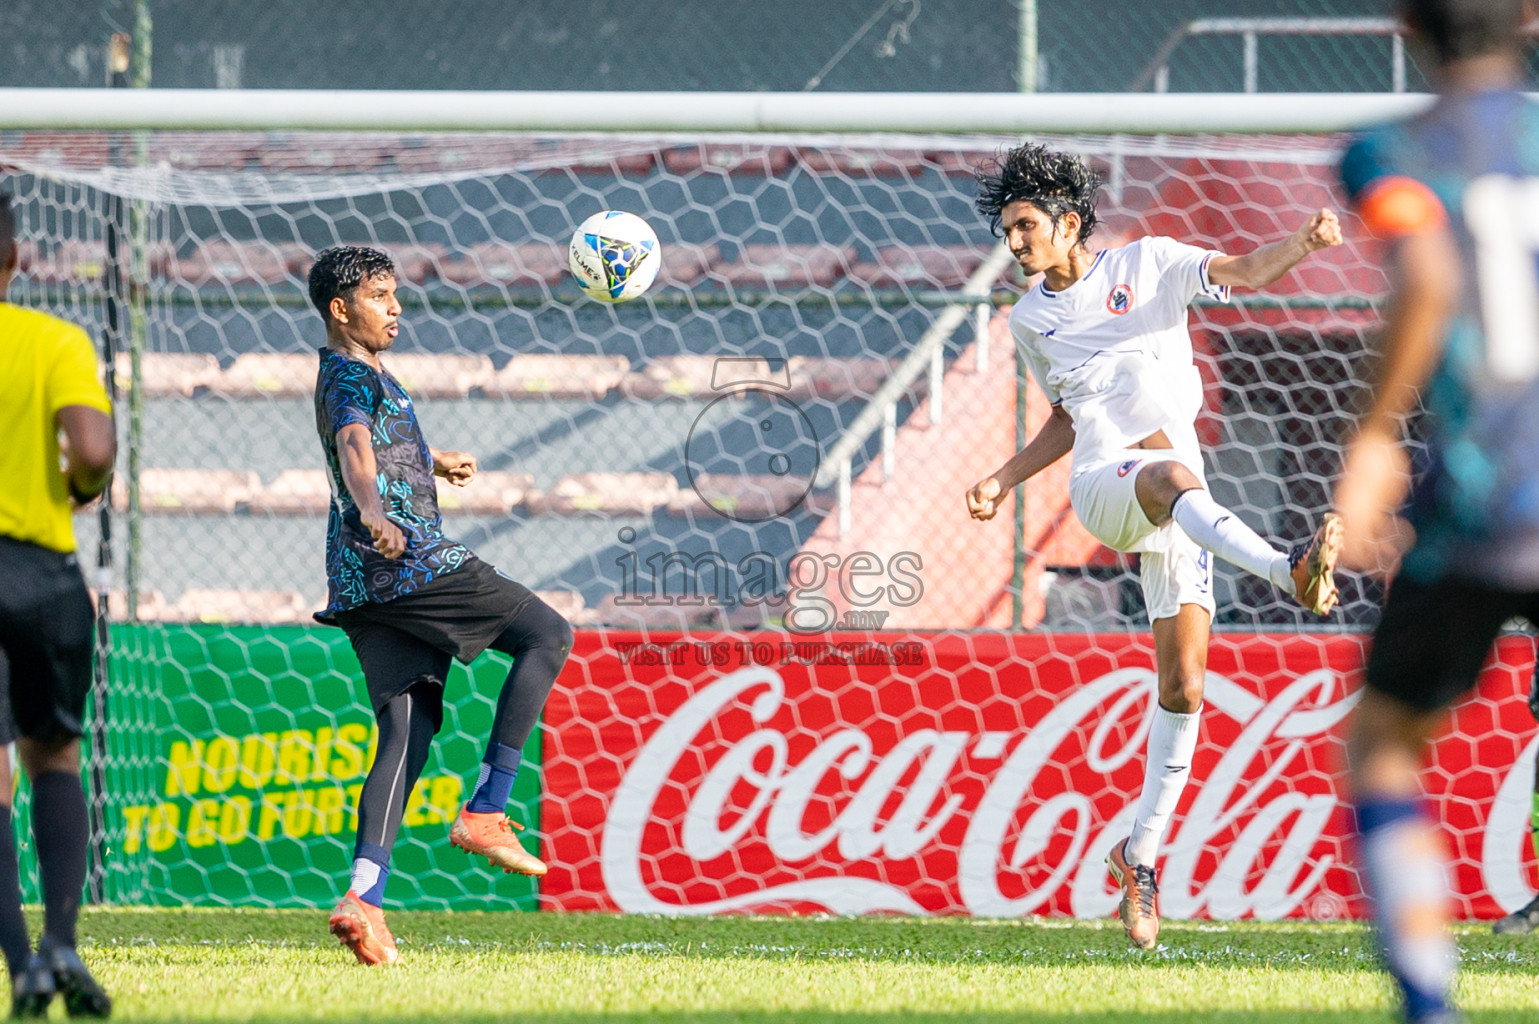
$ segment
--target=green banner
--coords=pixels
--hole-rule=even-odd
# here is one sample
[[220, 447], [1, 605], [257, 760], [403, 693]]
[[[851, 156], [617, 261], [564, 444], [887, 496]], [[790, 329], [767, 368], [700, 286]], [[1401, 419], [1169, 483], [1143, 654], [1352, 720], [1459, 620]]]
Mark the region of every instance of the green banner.
[[[103, 866], [105, 896], [112, 903], [329, 907], [346, 888], [356, 823], [357, 796], [372, 760], [378, 734], [355, 656], [342, 631], [323, 627], [135, 624], [113, 626], [106, 787], [107, 855]], [[393, 852], [386, 907], [537, 909], [535, 881], [502, 873], [448, 845], [448, 827], [474, 783], [509, 658], [487, 653], [469, 670], [456, 664], [447, 685], [444, 722], [422, 776], [407, 800], [402, 828]], [[527, 748], [510, 812], [514, 820], [538, 830], [540, 739], [537, 731]], [[536, 840], [525, 834], [526, 847], [538, 851]]]

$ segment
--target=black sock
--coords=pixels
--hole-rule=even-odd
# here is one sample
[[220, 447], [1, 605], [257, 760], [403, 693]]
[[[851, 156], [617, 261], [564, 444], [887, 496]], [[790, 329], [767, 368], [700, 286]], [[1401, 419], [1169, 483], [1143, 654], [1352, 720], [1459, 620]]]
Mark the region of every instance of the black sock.
[[0, 806], [0, 944], [13, 978], [25, 968], [31, 952], [30, 938], [21, 909], [18, 860], [12, 822], [12, 814], [10, 806]]
[[73, 948], [76, 942], [75, 925], [86, 875], [89, 832], [87, 807], [79, 774], [64, 772], [50, 772], [33, 779], [33, 827], [45, 906], [44, 936], [54, 945]]

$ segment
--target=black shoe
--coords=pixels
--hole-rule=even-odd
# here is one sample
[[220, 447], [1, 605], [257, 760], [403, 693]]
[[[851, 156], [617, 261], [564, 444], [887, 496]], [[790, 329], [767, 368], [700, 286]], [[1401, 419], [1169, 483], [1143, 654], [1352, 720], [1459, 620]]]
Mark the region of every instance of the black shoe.
[[1527, 935], [1539, 928], [1539, 895], [1522, 908], [1496, 921], [1493, 925], [1493, 932], [1502, 935]]
[[23, 971], [13, 978], [13, 998], [11, 1017], [16, 1018], [45, 1018], [56, 992], [54, 976], [42, 958], [33, 954]]
[[52, 946], [45, 937], [39, 944], [39, 956], [51, 971], [56, 990], [63, 997], [69, 1017], [108, 1018], [111, 1012], [112, 1002], [81, 960], [73, 947]]

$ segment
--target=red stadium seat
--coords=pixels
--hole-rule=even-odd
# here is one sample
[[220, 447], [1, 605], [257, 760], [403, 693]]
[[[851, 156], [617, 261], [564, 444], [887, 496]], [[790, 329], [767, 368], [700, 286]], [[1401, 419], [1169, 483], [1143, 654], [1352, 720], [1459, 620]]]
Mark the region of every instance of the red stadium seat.
[[[139, 482], [141, 507], [147, 513], [190, 514], [231, 514], [262, 488], [260, 477], [254, 471], [172, 468], [155, 468], [141, 470]], [[121, 509], [127, 507], [127, 483], [120, 477], [113, 482], [112, 497], [114, 506]]]
[[714, 244], [701, 245], [690, 243], [664, 243], [662, 247], [663, 258], [659, 274], [659, 284], [686, 287], [707, 276], [720, 261], [720, 249]]
[[[793, 399], [822, 398], [837, 401], [849, 399], [870, 400], [890, 375], [896, 362], [874, 357], [831, 358], [797, 356], [789, 361], [791, 384], [790, 395]], [[922, 375], [910, 389], [916, 391], [923, 388], [926, 378]]]
[[624, 356], [584, 355], [562, 355], [537, 353], [516, 355], [482, 387], [486, 395], [512, 398], [533, 397], [599, 399], [618, 387], [629, 368], [629, 361]]
[[178, 170], [239, 171], [259, 161], [266, 139], [265, 134], [257, 132], [155, 132], [150, 137], [148, 156], [151, 165], [166, 164]]
[[[147, 397], [189, 397], [201, 391], [212, 389], [218, 382], [222, 373], [217, 357], [207, 353], [180, 353], [144, 352], [140, 360], [140, 392]], [[132, 388], [131, 357], [127, 352], [119, 352], [115, 358], [114, 373], [117, 389], [126, 393]]]
[[779, 146], [701, 143], [667, 150], [663, 155], [664, 166], [668, 172], [675, 174], [697, 173], [704, 170], [731, 175], [756, 175], [768, 177], [778, 176], [790, 168], [795, 159], [791, 149]]
[[257, 241], [240, 243], [223, 240], [211, 240], [201, 244], [191, 253], [173, 260], [171, 276], [174, 280], [196, 286], [222, 285], [237, 286], [282, 284], [291, 281], [302, 261], [312, 258], [307, 248], [294, 243], [276, 243]]
[[767, 244], [750, 244], [744, 246], [738, 262], [720, 265], [712, 274], [738, 288], [775, 286], [782, 287], [832, 286], [855, 263], [856, 253], [852, 247], [839, 247], [823, 244], [801, 245]]
[[562, 477], [550, 491], [531, 496], [527, 503], [531, 512], [538, 514], [580, 514], [586, 512], [597, 512], [613, 515], [648, 515], [656, 508], [668, 505], [678, 491], [677, 483], [670, 474], [658, 472], [589, 472]]
[[730, 357], [687, 354], [649, 359], [640, 372], [627, 374], [620, 384], [621, 392], [628, 397], [647, 400], [666, 398], [710, 398], [746, 385], [764, 384], [771, 388], [789, 388], [790, 382], [785, 363], [777, 360], [774, 364], [760, 357]]
[[320, 469], [290, 469], [283, 471], [271, 482], [254, 491], [246, 500], [245, 506], [250, 513], [265, 515], [321, 515], [327, 513], [331, 505], [332, 493], [328, 473]]
[[213, 385], [213, 389], [220, 393], [238, 397], [308, 397], [313, 395], [318, 372], [318, 359], [315, 353], [245, 353], [238, 356]]
[[515, 508], [523, 506], [534, 492], [532, 475], [526, 473], [490, 470], [479, 471], [468, 485], [462, 487], [456, 486], [441, 478], [435, 478], [437, 498], [440, 510], [445, 514], [461, 513], [474, 515], [503, 516]]
[[402, 353], [388, 352], [381, 355], [381, 365], [399, 381], [412, 396], [434, 398], [463, 398], [468, 396], [473, 388], [481, 388], [490, 383], [494, 372], [490, 358], [480, 354], [443, 354], [414, 352]]
[[857, 263], [850, 272], [850, 278], [878, 288], [945, 289], [961, 287], [984, 260], [985, 251], [973, 246], [894, 246], [877, 249], [874, 260]]
[[797, 150], [795, 155], [799, 163], [810, 172], [820, 174], [833, 173], [856, 177], [912, 178], [922, 174], [925, 169], [925, 157], [923, 153], [911, 150], [860, 150], [804, 148]]
[[460, 285], [504, 285], [522, 287], [555, 284], [566, 272], [566, 256], [563, 250], [548, 242], [527, 243], [518, 245], [497, 242], [473, 245], [466, 251], [449, 253], [440, 265], [440, 274], [443, 280]]
[[22, 276], [35, 283], [56, 285], [89, 283], [98, 284], [104, 280], [107, 256], [105, 242], [96, 240], [86, 241], [71, 240], [46, 247], [27, 241], [18, 244], [18, 264]]
[[702, 473], [695, 478], [691, 487], [681, 488], [668, 505], [669, 512], [676, 516], [700, 515], [712, 511], [726, 517], [754, 521], [770, 519], [798, 508], [811, 497], [809, 479], [801, 476]]

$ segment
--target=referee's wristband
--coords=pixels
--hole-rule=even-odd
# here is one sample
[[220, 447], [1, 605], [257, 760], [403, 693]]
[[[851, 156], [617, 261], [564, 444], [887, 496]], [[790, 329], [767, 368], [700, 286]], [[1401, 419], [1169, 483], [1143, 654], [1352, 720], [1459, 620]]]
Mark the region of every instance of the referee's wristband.
[[[71, 477], [66, 475], [67, 488], [70, 498], [79, 506], [86, 506], [97, 498], [106, 490], [106, 486], [96, 493], [87, 495], [80, 491]], [[110, 485], [110, 478], [108, 484]]]

